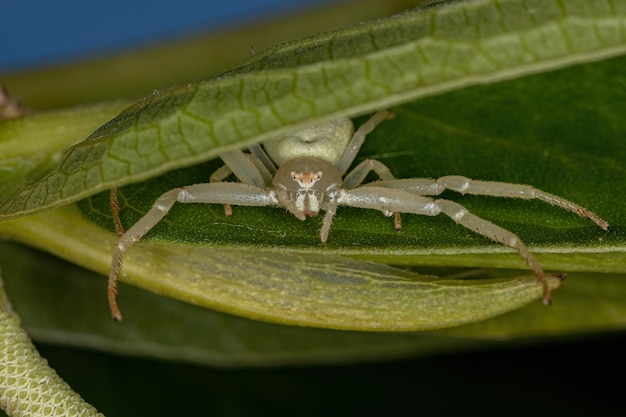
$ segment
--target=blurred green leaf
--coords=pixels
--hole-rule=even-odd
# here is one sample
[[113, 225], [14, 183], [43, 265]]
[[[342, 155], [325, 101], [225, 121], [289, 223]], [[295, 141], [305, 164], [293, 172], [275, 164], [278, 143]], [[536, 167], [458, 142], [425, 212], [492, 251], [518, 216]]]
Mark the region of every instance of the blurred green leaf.
[[0, 74], [2, 80], [30, 108], [40, 110], [65, 107], [94, 102], [137, 98], [151, 93], [155, 90], [206, 78], [232, 67], [250, 55], [290, 39], [295, 39], [344, 26], [395, 14], [424, 2], [424, 0], [360, 0], [357, 4], [350, 2], [337, 2], [317, 4], [310, 8], [285, 14], [279, 9], [272, 18], [264, 15], [258, 20], [248, 22], [244, 25], [227, 28], [208, 28], [206, 33], [195, 33], [189, 38], [169, 40], [160, 38], [156, 44], [127, 50], [115, 51], [115, 55], [101, 55], [89, 57], [76, 62], [62, 62], [50, 67], [28, 69], [16, 73]]
[[74, 108], [38, 113], [25, 117], [2, 121], [0, 125], [0, 170], [2, 174], [0, 182], [0, 195], [7, 196], [13, 196], [29, 184], [36, 183], [42, 179], [52, 169], [59, 164], [66, 149], [85, 139], [93, 130], [129, 105], [129, 101], [116, 101], [83, 106]]
[[75, 392], [57, 374], [39, 354], [32, 343], [29, 336], [22, 327], [19, 317], [15, 314], [4, 290], [4, 283], [0, 275], [0, 408], [5, 411], [11, 416], [34, 416], [43, 417], [63, 415], [74, 415], [102, 417], [92, 406], [87, 403]]

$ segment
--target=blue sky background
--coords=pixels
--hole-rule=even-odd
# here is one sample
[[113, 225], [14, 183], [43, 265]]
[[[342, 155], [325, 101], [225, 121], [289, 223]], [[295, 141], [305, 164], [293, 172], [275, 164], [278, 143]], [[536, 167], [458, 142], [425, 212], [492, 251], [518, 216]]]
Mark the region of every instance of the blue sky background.
[[70, 0], [0, 0], [0, 73], [36, 67], [128, 48], [197, 33], [216, 31], [248, 22], [330, 3], [331, 0], [180, 0], [173, 1], [143, 0], [110, 0], [104, 1]]

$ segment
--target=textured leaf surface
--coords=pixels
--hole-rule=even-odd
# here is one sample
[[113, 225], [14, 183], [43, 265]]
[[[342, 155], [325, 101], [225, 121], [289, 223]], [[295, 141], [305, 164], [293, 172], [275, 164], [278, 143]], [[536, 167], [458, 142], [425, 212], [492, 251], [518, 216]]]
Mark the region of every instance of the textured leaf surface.
[[[541, 297], [542, 289], [533, 276], [495, 280], [438, 280], [384, 265], [328, 255], [287, 253], [259, 249], [177, 246], [175, 250], [167, 246], [155, 244], [143, 244], [126, 257], [125, 270], [135, 284], [181, 300], [231, 313], [280, 323], [355, 330], [404, 331], [448, 327], [484, 319], [517, 308]], [[115, 244], [115, 236], [87, 222], [72, 208], [63, 208], [46, 214], [7, 222], [16, 238], [65, 256], [74, 262], [104, 273], [108, 271], [110, 260], [110, 248]], [[550, 278], [551, 289], [559, 286], [559, 279]]]
[[[523, 291], [504, 302], [505, 309], [492, 301], [473, 304], [472, 297], [464, 298], [465, 308], [448, 309], [455, 297], [450, 291], [445, 301], [426, 290], [424, 299], [403, 291], [376, 294], [382, 304], [372, 304], [373, 289], [355, 284], [369, 267], [335, 256], [340, 254], [407, 265], [522, 267], [519, 256], [457, 226], [448, 219], [404, 216], [404, 230], [396, 234], [388, 220], [376, 212], [342, 209], [326, 246], [318, 244], [319, 219], [299, 222], [280, 210], [235, 208], [233, 219], [225, 218], [221, 207], [180, 205], [150, 234], [163, 244], [139, 243], [129, 253], [126, 266], [129, 282], [191, 302], [266, 320], [342, 328], [364, 328], [355, 317], [365, 318], [370, 329], [434, 328], [485, 317], [485, 308], [502, 311], [520, 306], [524, 299]], [[614, 229], [609, 235], [589, 222], [540, 203], [451, 195], [475, 212], [519, 233], [537, 254], [544, 267], [561, 272], [585, 271], [624, 272], [624, 217], [620, 209], [623, 190], [620, 186], [625, 151], [623, 141], [610, 133], [623, 131], [623, 90], [609, 87], [621, 81], [622, 58], [484, 87], [476, 87], [393, 109], [397, 118], [384, 124], [371, 135], [362, 154], [386, 162], [398, 176], [463, 173], [473, 177], [531, 183], [590, 207], [610, 221]], [[102, 272], [106, 272], [114, 237], [79, 219], [71, 209], [1, 223], [4, 232]], [[200, 165], [122, 189], [124, 224], [133, 224], [161, 192], [178, 185], [203, 181], [214, 166]], [[288, 310], [258, 308], [234, 294], [235, 290], [218, 285], [239, 285], [241, 279], [264, 291], [257, 299], [271, 299], [278, 307], [291, 308], [296, 305], [304, 315], [299, 317]], [[111, 229], [107, 194], [80, 203], [81, 209], [89, 218]], [[406, 321], [382, 324], [367, 316], [389, 308], [399, 314], [406, 307]], [[349, 295], [352, 322], [343, 322], [334, 295]], [[408, 275], [401, 270], [378, 266], [388, 281], [404, 282]], [[593, 81], [586, 91], [568, 88], [582, 78]], [[549, 111], [559, 102], [571, 103], [556, 113]], [[345, 291], [348, 281], [351, 289], [362, 289], [360, 297]], [[481, 97], [490, 97], [479, 106], [466, 108], [466, 103], [478, 103]], [[202, 245], [198, 247], [181, 246], [177, 241]], [[597, 100], [574, 100], [581, 94]], [[243, 263], [251, 266], [239, 269], [232, 266]], [[317, 311], [322, 304], [328, 316]], [[254, 293], [246, 289], [238, 294]], [[498, 111], [508, 106], [512, 111]]]
[[[626, 148], [620, 136], [626, 129], [622, 115], [626, 110], [626, 97], [623, 89], [614, 88], [623, 82], [623, 57], [483, 87], [474, 87], [394, 108], [395, 119], [385, 122], [368, 137], [359, 159], [372, 158], [382, 161], [399, 177], [434, 177], [459, 173], [472, 178], [531, 184], [546, 191], [568, 198], [589, 208], [609, 221], [613, 231], [606, 233], [591, 222], [544, 203], [445, 193], [443, 197], [458, 201], [475, 213], [519, 234], [548, 268], [563, 272], [578, 270], [605, 272], [623, 272], [624, 258], [623, 170]], [[226, 218], [220, 206], [178, 205], [148, 235], [160, 240], [235, 247], [263, 247], [271, 250], [342, 254], [394, 264], [417, 264], [508, 267], [519, 268], [524, 264], [516, 253], [462, 228], [443, 216], [435, 218], [404, 215], [402, 233], [395, 232], [390, 221], [376, 212], [358, 209], [340, 208], [327, 245], [319, 245], [320, 218], [299, 222], [286, 212], [272, 208], [235, 207], [233, 218]], [[221, 163], [215, 162], [175, 171], [157, 179], [124, 188], [122, 192], [122, 220], [125, 225], [132, 225], [145, 213], [160, 194], [176, 186], [204, 182]], [[95, 222], [112, 231], [107, 193], [79, 203], [84, 213]]]
[[[518, 311], [479, 323], [442, 331], [413, 334], [394, 334], [338, 331], [278, 325], [249, 320], [200, 308], [135, 289], [129, 286], [121, 286], [127, 320], [120, 324], [111, 322], [103, 293], [104, 281], [101, 276], [28, 248], [4, 242], [0, 247], [0, 260], [4, 267], [7, 289], [30, 335], [38, 341], [57, 344], [81, 346], [121, 354], [197, 363], [222, 367], [241, 366], [304, 365], [411, 357], [496, 345], [493, 341], [525, 341], [542, 336], [556, 336], [619, 329], [626, 325], [626, 308], [622, 275], [607, 275], [571, 274], [566, 283], [556, 294], [558, 300], [549, 309], [538, 303]], [[36, 255], [38, 262], [31, 262]]]
[[118, 112], [128, 106], [129, 102], [115, 101], [68, 109], [40, 113], [17, 119], [3, 121], [0, 125], [0, 194], [2, 199], [14, 196], [23, 188], [44, 178], [49, 171], [59, 164], [63, 157], [64, 150], [82, 141], [98, 126], [111, 118]]
[[[474, 321], [521, 306], [539, 295], [538, 285], [516, 287], [517, 281], [508, 280], [508, 291], [473, 280], [437, 288], [408, 271], [337, 257], [341, 255], [393, 264], [498, 267], [523, 267], [518, 255], [454, 225], [449, 219], [405, 216], [403, 232], [395, 233], [388, 220], [376, 213], [342, 208], [325, 247], [318, 244], [319, 219], [300, 223], [281, 210], [236, 208], [233, 219], [225, 219], [221, 207], [189, 206], [176, 208], [150, 235], [164, 243], [133, 246], [126, 263], [127, 281], [187, 301], [251, 317], [287, 323], [341, 328], [394, 330], [436, 328]], [[520, 234], [546, 268], [562, 272], [583, 271], [622, 272], [624, 263], [624, 223], [621, 182], [626, 152], [619, 134], [624, 132], [624, 90], [615, 87], [623, 84], [623, 58], [616, 58], [485, 86], [471, 87], [392, 108], [397, 118], [385, 123], [368, 138], [361, 157], [373, 157], [386, 163], [398, 177], [462, 174], [475, 178], [533, 184], [547, 191], [574, 200], [606, 218], [614, 228], [608, 235], [587, 221], [540, 203], [444, 194], [459, 201], [474, 212]], [[0, 224], [1, 233], [37, 246], [105, 274], [114, 237], [81, 220], [73, 208]], [[211, 101], [176, 102], [181, 106], [166, 106], [158, 94], [123, 113], [69, 153], [110, 145], [126, 156], [128, 168], [164, 154], [163, 136], [174, 146], [187, 149], [190, 142], [180, 135], [133, 135], [145, 127], [155, 130], [163, 120], [176, 121], [188, 116], [188, 104]], [[171, 172], [164, 176], [122, 189], [123, 223], [130, 226], [145, 212], [160, 193], [177, 186], [205, 181], [217, 161]], [[298, 67], [287, 58], [295, 56], [288, 45], [220, 78], [194, 87], [201, 91], [223, 91], [208, 86], [251, 74], [273, 74], [278, 61], [285, 63], [280, 74], [314, 65], [303, 60]], [[81, 211], [94, 223], [111, 228], [107, 194], [80, 203]], [[359, 28], [337, 33], [331, 42], [326, 35], [302, 42], [310, 48], [299, 57], [320, 56], [322, 44], [341, 45], [337, 39], [358, 39]], [[194, 137], [198, 144], [211, 142], [200, 132]], [[348, 63], [353, 58], [337, 55], [335, 61]], [[381, 311], [404, 315], [385, 314], [387, 322], [378, 320]], [[132, 181], [135, 177], [126, 171], [122, 181]], [[132, 146], [116, 138], [128, 136]], [[267, 298], [273, 308], [256, 301]], [[99, 135], [114, 131], [114, 139]], [[181, 246], [179, 242], [195, 244], [202, 247]], [[456, 9], [433, 9], [444, 14]], [[80, 164], [91, 163], [89, 158], [81, 158]], [[180, 97], [174, 88], [169, 97]], [[450, 300], [461, 300], [453, 309]], [[233, 264], [250, 265], [236, 269]]]
[[40, 180], [23, 186], [18, 192], [4, 195], [0, 211], [5, 219], [50, 207], [59, 206], [116, 185], [126, 184], [158, 175], [172, 169], [208, 160], [223, 150], [255, 142], [304, 123], [344, 115], [356, 115], [472, 84], [487, 83], [522, 75], [623, 54], [626, 50], [624, 30], [626, 12], [620, 2], [604, 2], [543, 0], [529, 6], [517, 0], [483, 0], [431, 7], [284, 45], [255, 57], [250, 63], [214, 79], [176, 87], [155, 94], [130, 107], [66, 153], [62, 161]]
[[[30, 249], [0, 244], [0, 264], [10, 279], [7, 286], [26, 327], [37, 340], [91, 347], [119, 353], [223, 366], [330, 363], [395, 358], [485, 346], [485, 339], [512, 340], [513, 346], [538, 340], [624, 329], [624, 148], [624, 60], [616, 59], [506, 83], [462, 91], [394, 109], [399, 118], [381, 128], [385, 134], [368, 141], [361, 157], [374, 156], [388, 164], [398, 176], [433, 176], [455, 173], [481, 178], [531, 183], [584, 204], [611, 222], [615, 230], [607, 235], [575, 217], [537, 203], [504, 201], [449, 194], [472, 210], [519, 233], [547, 268], [558, 271], [595, 270], [591, 273], [570, 273], [550, 309], [536, 303], [496, 318], [450, 329], [413, 335], [337, 331], [267, 324], [217, 313], [122, 286], [122, 305], [129, 319], [115, 327], [108, 318], [103, 293], [104, 279]], [[384, 407], [384, 413], [421, 391], [420, 408], [442, 411], [441, 395], [447, 395], [451, 380], [464, 381], [471, 376], [470, 388], [454, 394], [464, 410], [485, 392], [492, 392], [492, 409], [506, 407], [511, 391], [520, 392], [544, 378], [546, 369], [564, 380], [571, 365], [570, 384], [559, 384], [562, 390], [585, 392], [579, 371], [605, 369], [619, 347], [606, 345], [607, 350], [579, 350], [581, 359], [575, 366], [562, 360], [563, 347], [528, 355], [520, 361], [515, 352], [482, 355], [489, 368], [502, 368], [495, 384], [486, 388], [474, 375], [495, 375], [481, 367], [481, 356], [472, 355], [392, 365], [388, 371], [378, 366], [282, 371], [219, 371], [197, 367], [173, 367], [163, 362], [128, 359], [118, 368], [113, 368], [106, 355], [94, 355], [82, 362], [85, 352], [66, 348], [66, 368], [60, 373], [88, 397], [111, 415], [168, 415], [197, 412], [198, 407], [220, 414], [235, 407], [241, 415], [274, 414], [301, 407], [304, 392], [316, 394], [309, 411], [318, 414], [359, 412]], [[399, 236], [379, 214], [343, 209], [326, 248], [317, 245], [315, 220], [301, 223], [273, 209], [250, 211], [236, 207], [236, 218], [226, 221], [220, 207], [177, 207], [170, 218], [151, 233], [171, 253], [185, 240], [209, 247], [275, 249], [299, 256], [313, 252], [315, 260], [325, 253], [339, 254], [406, 265], [426, 265], [522, 266], [517, 256], [453, 225], [449, 220], [404, 216], [405, 229]], [[45, 148], [47, 131], [43, 125], [13, 137], [20, 146], [5, 148], [6, 124], [0, 125], [0, 200], [7, 200], [58, 167], [60, 148], [76, 143], [118, 112], [117, 108], [98, 121], [83, 119], [80, 112], [66, 112], [68, 118], [51, 116], [49, 125], [70, 132], [86, 120], [82, 133], [57, 136], [64, 144], [35, 156], [32, 151]], [[569, 22], [582, 28], [573, 35], [589, 34], [588, 20], [613, 14], [613, 19], [596, 19], [590, 40], [624, 33], [621, 1], [498, 2], [502, 14], [524, 21], [514, 6], [537, 13], [547, 4], [567, 13], [571, 7], [585, 7], [583, 17]], [[73, 223], [58, 234], [49, 234], [37, 216], [14, 227], [9, 221], [0, 224], [0, 236], [24, 240], [68, 259], [96, 257], [110, 250], [110, 240], [88, 239], [69, 246], [45, 243], [58, 238], [61, 243], [82, 220]], [[207, 178], [212, 165], [173, 172], [146, 185], [125, 189], [124, 223], [131, 224], [162, 190]], [[581, 415], [601, 412], [611, 407], [610, 394], [600, 402], [586, 403], [586, 394], [559, 402], [548, 396], [530, 396], [521, 407]], [[507, 270], [475, 271], [447, 267], [422, 270], [453, 280], [511, 275]], [[95, 197], [79, 207], [93, 221], [110, 229], [106, 198]], [[525, 46], [533, 56], [559, 36], [536, 36]], [[594, 54], [573, 54], [561, 65], [598, 59]], [[55, 350], [41, 346], [56, 368], [63, 365]], [[560, 19], [553, 19], [557, 33], [565, 28]], [[467, 83], [497, 81], [486, 76]], [[61, 205], [77, 196], [48, 202]], [[412, 138], [394, 147], [393, 139]], [[108, 255], [94, 267], [104, 269]], [[55, 210], [43, 223], [54, 223]], [[115, 184], [136, 181], [125, 177]], [[264, 54], [258, 60], [273, 61]], [[372, 384], [373, 379], [389, 383]], [[346, 371], [354, 376], [347, 382]]]
[[0, 407], [13, 417], [23, 417], [36, 416], [40, 417], [57, 416], [102, 416], [94, 407], [87, 403], [65, 383], [37, 352], [25, 330], [21, 328], [21, 324], [19, 319], [12, 310], [5, 293], [2, 280], [0, 277], [0, 358]]

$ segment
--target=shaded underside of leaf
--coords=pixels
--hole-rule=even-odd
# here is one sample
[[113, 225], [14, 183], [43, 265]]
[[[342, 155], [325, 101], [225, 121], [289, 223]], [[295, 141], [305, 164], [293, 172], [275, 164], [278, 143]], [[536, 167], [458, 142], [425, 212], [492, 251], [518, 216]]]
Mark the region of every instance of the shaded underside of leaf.
[[[34, 340], [62, 345], [79, 346], [127, 355], [140, 356], [225, 367], [244, 366], [310, 365], [324, 363], [346, 363], [394, 358], [419, 356], [491, 346], [502, 346], [504, 340], [516, 343], [609, 330], [622, 329], [626, 321], [626, 312], [623, 301], [623, 275], [573, 274], [555, 296], [555, 302], [549, 309], [539, 303], [489, 320], [448, 330], [415, 334], [394, 334], [338, 331], [278, 325], [249, 320], [200, 308], [126, 286], [121, 287], [124, 310], [128, 320], [118, 323], [111, 322], [103, 293], [105, 285], [104, 277], [34, 250], [14, 244], [2, 243], [0, 252], [7, 288], [26, 329]], [[39, 262], [31, 262], [34, 256]]]
[[[485, 280], [441, 280], [380, 264], [353, 260], [328, 254], [303, 254], [240, 248], [235, 249], [178, 245], [174, 251], [170, 245], [146, 243], [137, 247], [126, 257], [125, 266], [128, 282], [180, 300], [247, 317], [286, 324], [342, 329], [378, 331], [408, 331], [448, 327], [484, 319], [517, 308], [541, 297], [543, 289], [532, 276]], [[47, 250], [104, 274], [109, 268], [110, 252], [116, 237], [83, 219], [73, 206], [42, 214], [6, 222], [13, 238]], [[550, 287], [554, 290], [560, 283], [557, 278], [549, 277]]]
[[220, 77], [159, 92], [130, 107], [92, 134], [87, 140], [69, 149], [62, 161], [41, 180], [24, 186], [18, 193], [3, 196], [2, 217], [9, 218], [68, 203], [114, 186], [143, 180], [176, 168], [206, 161], [222, 151], [260, 141], [304, 124], [345, 115], [356, 115], [469, 85], [495, 81], [623, 54], [626, 49], [623, 27], [626, 13], [620, 3], [576, 1], [564, 3], [553, 0], [539, 1], [531, 7], [518, 0], [452, 2], [286, 44], [254, 58], [250, 63]]

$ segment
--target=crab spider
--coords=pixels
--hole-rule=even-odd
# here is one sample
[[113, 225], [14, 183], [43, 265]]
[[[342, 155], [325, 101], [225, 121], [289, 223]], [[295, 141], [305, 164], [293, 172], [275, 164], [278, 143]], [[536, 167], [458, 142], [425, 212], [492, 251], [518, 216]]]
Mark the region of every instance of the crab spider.
[[[287, 135], [269, 140], [260, 145], [251, 146], [249, 155], [237, 150], [219, 155], [226, 164], [210, 177], [210, 182], [173, 189], [160, 196], [150, 210], [124, 234], [118, 226], [119, 238], [115, 247], [108, 282], [108, 297], [113, 320], [121, 320], [122, 316], [116, 302], [117, 281], [122, 269], [122, 257], [131, 245], [138, 241], [164, 217], [176, 202], [187, 203], [223, 204], [227, 215], [232, 215], [231, 205], [283, 207], [300, 221], [325, 211], [320, 232], [320, 240], [326, 243], [335, 213], [339, 205], [378, 210], [389, 216], [395, 216], [395, 229], [401, 228], [399, 212], [433, 216], [443, 213], [459, 224], [497, 242], [517, 250], [536, 275], [544, 290], [543, 303], [550, 303], [550, 294], [543, 269], [517, 235], [471, 213], [458, 203], [449, 200], [432, 198], [447, 189], [467, 194], [541, 200], [590, 219], [604, 230], [609, 230], [608, 223], [582, 206], [557, 196], [549, 194], [528, 185], [474, 180], [460, 176], [447, 176], [436, 179], [418, 178], [397, 180], [383, 163], [369, 159], [362, 162], [347, 174], [365, 138], [379, 124], [393, 115], [385, 110], [376, 113], [355, 131], [351, 120], [344, 118], [315, 125]], [[362, 184], [368, 174], [373, 171], [380, 177], [380, 181]], [[241, 182], [221, 182], [233, 173]], [[114, 217], [119, 225], [117, 204], [112, 204]]]

